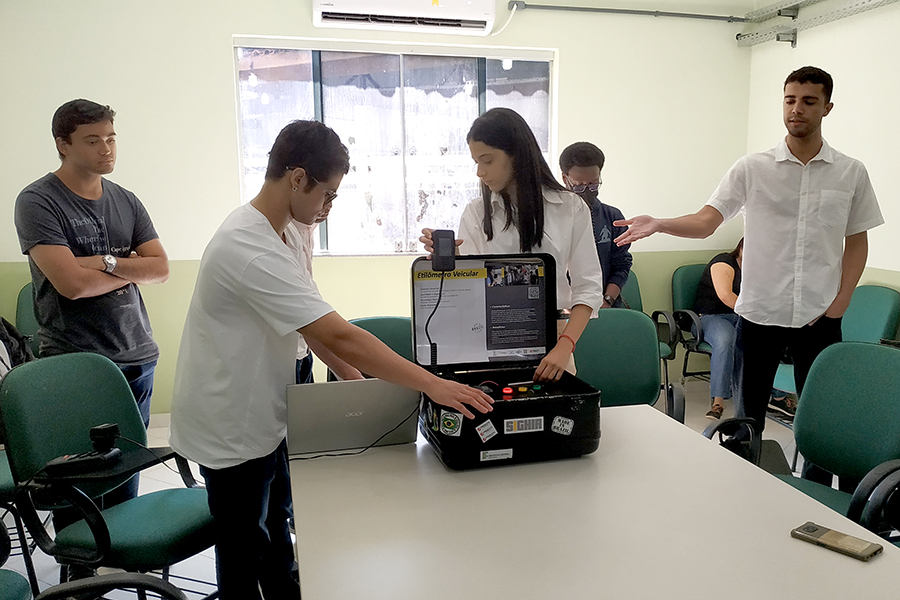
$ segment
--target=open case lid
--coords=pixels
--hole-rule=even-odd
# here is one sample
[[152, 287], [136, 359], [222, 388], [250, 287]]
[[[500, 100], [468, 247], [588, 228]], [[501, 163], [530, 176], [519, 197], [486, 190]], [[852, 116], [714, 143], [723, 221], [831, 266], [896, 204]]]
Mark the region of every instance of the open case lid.
[[[465, 255], [456, 257], [455, 270], [444, 274], [432, 270], [431, 260], [423, 257], [416, 259], [412, 266], [412, 304], [415, 363], [434, 370], [444, 367], [463, 368], [491, 368], [537, 364], [556, 343], [557, 308], [556, 303], [556, 266], [553, 257], [547, 254], [512, 254], [508, 255]], [[437, 346], [437, 360], [432, 364], [428, 334]], [[441, 300], [435, 312], [435, 305], [440, 292]]]

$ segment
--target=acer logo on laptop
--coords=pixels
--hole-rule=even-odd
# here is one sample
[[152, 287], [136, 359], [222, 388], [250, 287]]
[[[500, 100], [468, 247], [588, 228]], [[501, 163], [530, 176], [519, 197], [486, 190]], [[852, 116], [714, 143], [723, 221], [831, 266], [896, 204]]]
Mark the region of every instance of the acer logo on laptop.
[[345, 413], [345, 417], [358, 417], [363, 415], [364, 411], [353, 411]]

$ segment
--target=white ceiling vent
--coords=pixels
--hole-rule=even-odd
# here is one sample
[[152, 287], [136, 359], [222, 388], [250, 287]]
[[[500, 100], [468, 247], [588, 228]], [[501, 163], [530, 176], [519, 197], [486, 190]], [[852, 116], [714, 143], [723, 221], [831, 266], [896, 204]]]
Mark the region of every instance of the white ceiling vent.
[[495, 0], [313, 0], [313, 24], [317, 27], [324, 27], [454, 34], [478, 36], [486, 36], [492, 31], [495, 14]]

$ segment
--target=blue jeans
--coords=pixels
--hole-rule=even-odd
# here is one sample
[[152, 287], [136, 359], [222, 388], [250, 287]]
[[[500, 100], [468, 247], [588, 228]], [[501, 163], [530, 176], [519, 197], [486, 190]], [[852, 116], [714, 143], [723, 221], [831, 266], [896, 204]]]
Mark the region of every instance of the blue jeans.
[[221, 600], [248, 600], [275, 599], [300, 600], [299, 584], [294, 576], [296, 568], [288, 524], [290, 500], [290, 482], [286, 441], [282, 441], [278, 448], [268, 455], [224, 469], [211, 469], [200, 465], [200, 471], [206, 482], [209, 507], [214, 520], [216, 535], [216, 571]]
[[735, 415], [742, 417], [744, 413], [741, 390], [743, 363], [743, 352], [740, 346], [739, 325], [739, 316], [733, 313], [704, 315], [700, 317], [703, 330], [703, 338], [712, 348], [710, 364], [710, 398], [720, 397], [733, 399], [735, 406]]

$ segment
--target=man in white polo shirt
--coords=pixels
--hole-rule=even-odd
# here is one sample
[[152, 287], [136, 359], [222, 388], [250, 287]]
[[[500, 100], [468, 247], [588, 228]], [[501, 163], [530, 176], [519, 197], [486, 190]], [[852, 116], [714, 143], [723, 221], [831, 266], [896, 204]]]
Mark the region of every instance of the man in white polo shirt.
[[286, 385], [294, 383], [299, 331], [308, 340], [318, 342], [338, 357], [368, 374], [427, 393], [434, 400], [472, 418], [468, 405], [481, 412], [489, 412], [491, 400], [481, 391], [436, 377], [396, 354], [372, 335], [344, 320], [321, 298], [305, 267], [299, 263], [296, 250], [302, 243], [292, 219], [311, 225], [324, 206], [335, 198], [342, 179], [349, 169], [349, 154], [335, 133], [321, 123], [295, 120], [280, 132], [271, 151], [263, 189], [251, 202], [232, 211], [214, 235], [204, 253], [184, 329], [177, 364], [171, 416], [171, 447], [198, 463], [205, 480], [216, 531], [216, 570], [221, 600], [300, 599], [299, 585], [292, 575], [294, 559], [288, 528], [290, 489], [285, 439], [287, 427]]
[[787, 349], [793, 358], [796, 388], [800, 395], [813, 359], [827, 346], [841, 340], [841, 320], [866, 263], [868, 247], [866, 231], [884, 222], [864, 164], [831, 148], [822, 137], [821, 121], [831, 110], [832, 77], [816, 67], [804, 67], [788, 75], [784, 85], [783, 114], [788, 136], [772, 150], [744, 156], [729, 170], [706, 205], [696, 213], [672, 219], [641, 216], [615, 223], [631, 227], [615, 241], [622, 246], [658, 232], [689, 238], [707, 238], [721, 223], [744, 211], [745, 237], [741, 292], [734, 310], [740, 315], [744, 352], [744, 398], [746, 415], [757, 421], [760, 433], [765, 425], [765, 412], [778, 364]]

